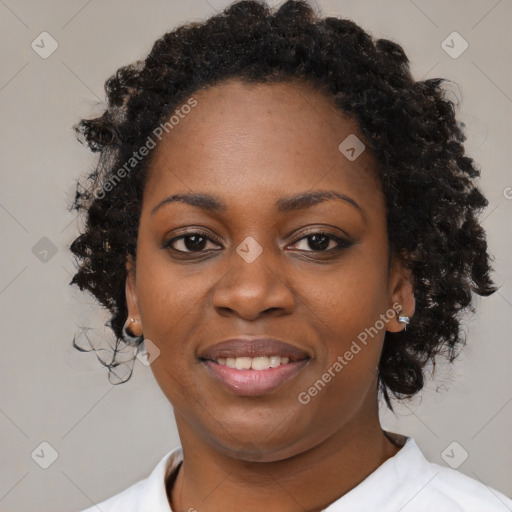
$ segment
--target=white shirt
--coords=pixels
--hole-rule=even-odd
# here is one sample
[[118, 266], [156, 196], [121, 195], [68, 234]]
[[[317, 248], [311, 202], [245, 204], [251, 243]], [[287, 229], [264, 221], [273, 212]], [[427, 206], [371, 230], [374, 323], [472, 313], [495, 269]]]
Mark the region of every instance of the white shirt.
[[[456, 470], [429, 462], [422, 453], [413, 438], [405, 437], [406, 441], [403, 447], [392, 457], [388, 459], [358, 485], [326, 508], [323, 512], [501, 512], [512, 512], [512, 500], [503, 494]], [[167, 499], [165, 484], [167, 478], [175, 476], [183, 459], [182, 448], [178, 447], [166, 454], [147, 478], [139, 481], [120, 493], [104, 501], [80, 512], [172, 512]]]

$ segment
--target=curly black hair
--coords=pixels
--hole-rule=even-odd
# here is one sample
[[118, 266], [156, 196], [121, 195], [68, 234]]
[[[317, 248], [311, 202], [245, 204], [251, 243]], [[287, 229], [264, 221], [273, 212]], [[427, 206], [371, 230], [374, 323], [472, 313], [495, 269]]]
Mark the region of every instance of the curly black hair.
[[135, 257], [137, 236], [145, 178], [151, 155], [138, 159], [134, 171], [119, 173], [158, 128], [195, 91], [233, 77], [250, 84], [304, 80], [331, 97], [340, 111], [358, 122], [365, 144], [378, 161], [376, 172], [387, 202], [387, 222], [390, 253], [400, 256], [412, 273], [416, 311], [406, 331], [386, 333], [379, 365], [379, 389], [391, 410], [390, 394], [401, 401], [423, 389], [425, 366], [441, 353], [452, 362], [459, 346], [467, 342], [460, 326], [463, 311], [473, 311], [472, 292], [486, 297], [497, 290], [490, 276], [492, 270], [484, 231], [477, 216], [488, 203], [474, 181], [481, 174], [464, 150], [464, 124], [455, 119], [455, 107], [443, 86], [448, 80], [440, 78], [415, 81], [411, 75], [408, 59], [401, 46], [389, 39], [376, 39], [351, 20], [334, 17], [321, 18], [305, 0], [290, 0], [273, 9], [260, 0], [232, 2], [225, 10], [201, 23], [193, 22], [181, 26], [157, 39], [146, 58], [121, 68], [106, 81], [107, 107], [100, 117], [82, 120], [75, 126], [79, 139], [100, 155], [98, 163], [85, 184], [78, 182], [72, 208], [87, 215], [85, 227], [69, 248], [79, 262], [71, 283], [89, 292], [112, 314], [107, 324], [117, 337], [113, 361], [105, 364], [110, 370], [116, 366], [116, 355], [123, 338], [122, 329], [127, 317], [125, 289], [127, 255]]

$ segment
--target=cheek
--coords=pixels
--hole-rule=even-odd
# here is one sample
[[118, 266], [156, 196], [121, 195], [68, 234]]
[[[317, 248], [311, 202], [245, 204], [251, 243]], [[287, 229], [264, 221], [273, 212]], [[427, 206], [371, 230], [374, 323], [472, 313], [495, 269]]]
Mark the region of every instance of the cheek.
[[203, 289], [206, 284], [206, 279], [200, 279], [196, 276], [190, 276], [176, 265], [172, 265], [165, 251], [157, 247], [148, 247], [148, 243], [140, 243], [137, 256], [137, 293], [138, 303], [144, 329], [144, 334], [148, 337], [160, 338], [175, 326], [179, 326], [187, 315], [198, 302], [198, 297], [204, 293]]
[[383, 251], [370, 248], [359, 247], [344, 260], [342, 265], [336, 266], [323, 276], [313, 275], [308, 280], [307, 292], [303, 293], [303, 297], [309, 297], [314, 304], [314, 309], [329, 318], [329, 323], [363, 328], [374, 323], [388, 305], [387, 258]]
[[139, 306], [143, 327], [144, 336], [152, 341], [159, 349], [159, 356], [151, 363], [151, 370], [158, 384], [171, 403], [180, 410], [186, 410], [191, 400], [196, 402], [200, 393], [194, 380], [195, 348], [190, 346], [195, 338], [195, 331], [202, 322], [202, 305], [208, 279], [188, 276], [176, 269], [155, 259], [153, 264], [141, 255], [140, 280], [138, 287]]
[[389, 302], [387, 283], [387, 256], [385, 251], [362, 246], [344, 260], [343, 264], [321, 278], [307, 279], [308, 285], [303, 297], [308, 297], [307, 302], [308, 308], [316, 314], [312, 316], [316, 323], [316, 328], [321, 334], [321, 340], [326, 349], [320, 357], [318, 363], [324, 369], [331, 367], [338, 357], [343, 358], [343, 377], [337, 380], [353, 379], [361, 372], [373, 371], [378, 363], [385, 331], [385, 324], [381, 319], [381, 315], [385, 314]]

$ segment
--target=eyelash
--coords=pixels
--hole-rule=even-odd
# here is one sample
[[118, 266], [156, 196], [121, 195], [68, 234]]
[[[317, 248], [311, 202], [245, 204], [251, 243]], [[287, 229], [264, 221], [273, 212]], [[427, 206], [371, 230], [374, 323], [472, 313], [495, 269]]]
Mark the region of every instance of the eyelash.
[[[324, 253], [331, 254], [348, 248], [353, 245], [353, 242], [339, 237], [321, 229], [312, 231], [301, 237], [295, 240], [292, 244], [296, 244], [301, 241], [316, 235], [324, 236], [334, 241], [338, 244], [337, 247], [325, 250], [299, 250], [300, 252], [313, 253]], [[167, 241], [163, 244], [163, 248], [174, 251], [181, 254], [199, 254], [208, 252], [208, 250], [192, 251], [182, 251], [172, 247], [173, 243], [179, 240], [194, 236], [199, 236], [209, 241], [220, 244], [220, 241], [215, 239], [208, 235], [199, 231], [190, 231]]]

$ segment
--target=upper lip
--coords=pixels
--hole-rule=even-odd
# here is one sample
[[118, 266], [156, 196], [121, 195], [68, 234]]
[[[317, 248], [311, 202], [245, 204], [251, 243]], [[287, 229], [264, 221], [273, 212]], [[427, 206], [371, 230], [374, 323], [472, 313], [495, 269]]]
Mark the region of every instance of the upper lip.
[[239, 337], [222, 341], [211, 346], [201, 352], [200, 359], [216, 361], [220, 358], [257, 357], [273, 355], [277, 355], [281, 357], [287, 357], [292, 361], [296, 361], [306, 359], [310, 357], [306, 351], [283, 341], [270, 337], [261, 337], [257, 338], [243, 337]]

